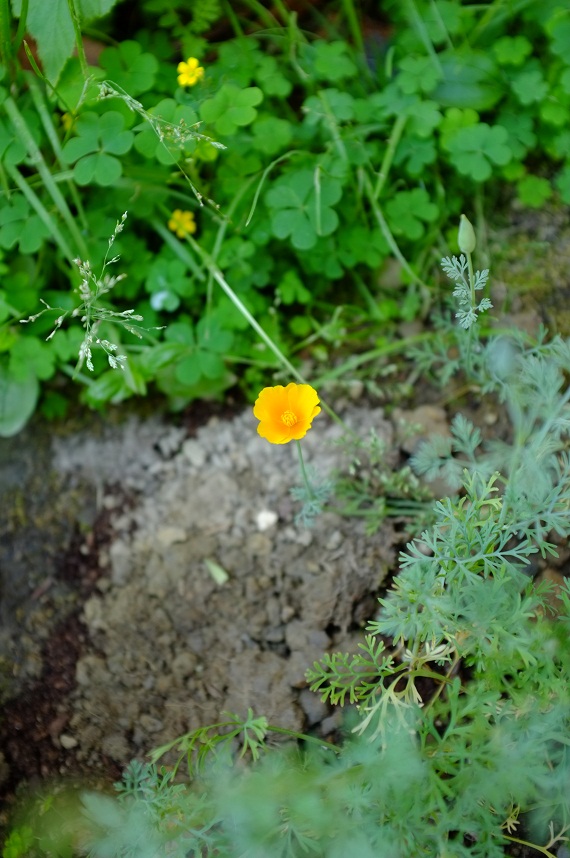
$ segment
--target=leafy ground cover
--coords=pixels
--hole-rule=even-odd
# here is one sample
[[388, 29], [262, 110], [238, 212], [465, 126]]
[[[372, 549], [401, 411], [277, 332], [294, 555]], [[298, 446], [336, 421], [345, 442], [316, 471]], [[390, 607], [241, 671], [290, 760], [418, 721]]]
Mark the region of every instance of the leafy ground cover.
[[[97, 26], [96, 59], [88, 60], [82, 39], [76, 57], [70, 57], [80, 22], [88, 29], [94, 7], [60, 2], [63, 26], [55, 33], [41, 2], [14, 8], [14, 18], [4, 21], [1, 101], [4, 190], [0, 202], [0, 245], [4, 259], [0, 300], [2, 404], [0, 430], [6, 436], [20, 428], [39, 404], [45, 415], [61, 415], [77, 392], [95, 408], [159, 389], [174, 408], [239, 383], [251, 398], [281, 363], [239, 310], [236, 298], [290, 360], [307, 349], [326, 366], [331, 351], [341, 343], [353, 350], [389, 343], [394, 324], [424, 316], [433, 299], [433, 264], [455, 241], [450, 227], [465, 208], [479, 218], [507, 192], [528, 206], [540, 206], [554, 196], [570, 201], [567, 133], [570, 71], [564, 46], [569, 14], [555, 2], [490, 3], [484, 12], [462, 2], [383, 4], [378, 8], [310, 4], [300, 19], [280, 3], [272, 11], [254, 2], [232, 10], [213, 1], [165, 9], [150, 0], [133, 9], [102, 2], [97, 10], [110, 13]], [[121, 258], [105, 269], [108, 240], [124, 211], [129, 217], [106, 260]], [[93, 271], [86, 304], [77, 259]], [[120, 373], [112, 368], [115, 353], [129, 355], [128, 366]], [[43, 72], [30, 52], [26, 31], [36, 39]], [[78, 355], [83, 343], [91, 348], [92, 370]], [[198, 76], [185, 71], [187, 58], [197, 61]], [[375, 15], [367, 30], [356, 13]], [[64, 386], [62, 376], [74, 376], [77, 387]], [[211, 37], [216, 20], [223, 39]], [[32, 70], [22, 68], [25, 50]]]
[[[253, 559], [266, 556], [263, 539], [248, 538], [252, 559], [235, 553], [246, 534], [238, 514], [222, 561], [204, 551], [197, 597], [241, 630], [243, 649], [225, 656], [250, 676], [252, 659], [276, 666], [264, 715], [240, 698], [237, 712], [206, 726], [179, 722], [179, 737], [160, 736], [160, 747], [126, 768], [113, 796], [80, 790], [71, 811], [41, 798], [41, 827], [19, 818], [4, 847], [4, 858], [41, 854], [138, 855], [348, 855], [500, 856], [517, 844], [553, 857], [568, 832], [568, 586], [536, 582], [534, 574], [565, 548], [569, 526], [568, 388], [570, 350], [564, 336], [520, 330], [501, 319], [486, 260], [486, 216], [496, 204], [534, 208], [568, 204], [569, 10], [554, 1], [474, 4], [450, 0], [362, 5], [313, 4], [299, 12], [283, 4], [169, 4], [147, 0], [136, 7], [60, 2], [57, 33], [43, 3], [32, 1], [2, 8], [0, 245], [5, 251], [0, 310], [0, 427], [5, 437], [18, 433], [39, 404], [45, 415], [65, 414], [72, 389], [94, 408], [159, 391], [173, 409], [238, 388], [255, 403], [258, 431], [227, 460], [254, 483], [271, 450], [282, 476], [297, 447], [302, 481], [281, 515], [293, 544], [284, 570], [259, 569], [272, 593], [273, 626], [255, 631], [256, 616], [236, 617], [232, 586], [257, 605]], [[179, 658], [171, 627], [189, 623], [178, 543], [186, 542], [185, 505], [203, 515], [193, 536], [206, 539], [224, 510], [241, 509], [238, 481], [214, 493], [214, 478], [190, 474], [185, 488], [164, 487], [175, 521], [125, 539], [111, 566], [115, 579], [85, 604], [83, 617], [92, 634], [119, 640], [114, 612], [131, 603], [129, 583], [143, 565], [157, 641], [144, 628], [128, 668], [109, 657], [121, 684], [156, 656], [170, 680], [155, 692], [157, 707], [177, 696], [180, 676], [203, 694], [216, 680], [216, 664]], [[354, 648], [335, 653], [335, 627], [345, 631], [353, 607], [335, 600], [352, 570], [339, 562], [318, 653], [300, 681], [325, 704], [354, 707], [341, 736], [302, 734], [293, 709], [278, 704], [285, 667], [274, 660], [300, 653], [304, 610], [317, 611], [324, 583], [308, 557], [314, 520], [326, 535], [331, 513], [360, 521], [354, 532], [367, 537], [404, 515], [410, 536]], [[429, 379], [445, 387], [460, 379], [477, 402], [491, 401], [507, 421], [504, 430], [486, 434], [462, 413], [402, 464], [376, 434], [365, 442], [328, 403], [327, 382], [359, 374], [369, 393], [395, 353], [409, 369], [399, 396]], [[344, 430], [350, 463], [340, 475], [320, 477], [305, 464], [324, 414]], [[98, 686], [106, 669], [94, 659], [76, 668], [86, 687]], [[115, 714], [134, 731], [119, 755], [136, 740], [136, 705]], [[281, 580], [298, 569], [297, 593], [280, 602]], [[437, 488], [438, 502], [427, 508], [420, 475]], [[72, 750], [75, 739], [52, 725], [53, 739]], [[273, 733], [295, 740], [279, 751], [267, 740]], [[200, 471], [200, 446], [182, 453]], [[298, 627], [282, 619], [289, 606], [302, 618]], [[373, 557], [370, 581], [375, 586], [382, 562]], [[89, 29], [96, 12], [109, 15]]]

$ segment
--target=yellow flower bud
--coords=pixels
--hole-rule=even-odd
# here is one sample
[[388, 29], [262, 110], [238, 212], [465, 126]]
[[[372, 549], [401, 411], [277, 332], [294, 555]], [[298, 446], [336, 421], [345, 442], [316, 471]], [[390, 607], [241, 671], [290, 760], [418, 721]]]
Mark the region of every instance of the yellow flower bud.
[[460, 224], [458, 232], [458, 245], [461, 252], [467, 254], [471, 254], [475, 250], [476, 244], [476, 239], [475, 232], [471, 223], [465, 215], [461, 213], [460, 220]]

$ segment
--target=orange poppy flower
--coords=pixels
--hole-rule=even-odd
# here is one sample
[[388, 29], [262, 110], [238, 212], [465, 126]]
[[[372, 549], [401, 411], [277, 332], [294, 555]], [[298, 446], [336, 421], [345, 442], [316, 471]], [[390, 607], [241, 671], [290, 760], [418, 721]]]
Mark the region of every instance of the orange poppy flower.
[[321, 410], [318, 404], [319, 400], [317, 393], [310, 385], [304, 384], [289, 383], [285, 388], [281, 385], [265, 388], [260, 392], [253, 409], [254, 416], [260, 421], [257, 430], [259, 435], [274, 444], [282, 444], [301, 439], [311, 427], [312, 420], [318, 415]]

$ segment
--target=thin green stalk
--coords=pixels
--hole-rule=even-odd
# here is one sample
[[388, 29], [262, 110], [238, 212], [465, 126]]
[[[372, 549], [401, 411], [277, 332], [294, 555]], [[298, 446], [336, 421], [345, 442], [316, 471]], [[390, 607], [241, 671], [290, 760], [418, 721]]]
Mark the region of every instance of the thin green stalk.
[[384, 155], [374, 190], [374, 199], [378, 199], [385, 185], [393, 160], [396, 150], [408, 118], [406, 114], [401, 114], [396, 120], [389, 137]]
[[75, 37], [77, 51], [82, 75], [86, 81], [89, 76], [89, 69], [85, 52], [80, 22], [74, 0], [67, 0], [68, 6], [72, 21]]
[[199, 280], [205, 280], [205, 275], [192, 256], [187, 250], [185, 246], [178, 241], [174, 235], [157, 220], [151, 220], [151, 227], [160, 235], [163, 240], [175, 253], [178, 257]]
[[0, 0], [0, 59], [3, 64], [12, 71], [13, 69], [13, 48], [11, 36], [11, 21], [9, 4], [9, 0]]
[[[475, 278], [471, 252], [465, 252], [468, 266], [468, 274], [470, 293], [471, 306], [474, 310], [476, 306]], [[467, 375], [471, 374], [471, 353], [473, 337], [473, 325], [470, 325], [468, 332], [468, 339], [466, 360], [467, 366]]]
[[[187, 236], [187, 240], [197, 255], [203, 262], [223, 291], [261, 339], [275, 356], [279, 362], [299, 383], [304, 384], [308, 383], [259, 324], [225, 279], [222, 273], [210, 256], [191, 236]], [[321, 405], [323, 409], [333, 420], [344, 428], [346, 432], [353, 434], [344, 422], [328, 404], [321, 399]]]
[[416, 30], [425, 47], [427, 52], [435, 67], [443, 77], [443, 72], [439, 58], [436, 52], [423, 19], [417, 9], [414, 0], [405, 0], [405, 4], [407, 8], [407, 12], [411, 27]]
[[13, 55], [16, 56], [26, 31], [29, 0], [22, 0], [21, 5], [19, 21], [18, 26], [12, 47]]
[[296, 444], [299, 458], [300, 468], [308, 500], [315, 500], [315, 494], [308, 478], [301, 446], [300, 441], [296, 439]]
[[[86, 245], [75, 220], [50, 171], [45, 162], [42, 154], [16, 105], [11, 96], [8, 96], [2, 104], [12, 123], [17, 135], [24, 144], [32, 163], [36, 168], [59, 213], [66, 224], [76, 245], [76, 251], [72, 258], [79, 255], [83, 259], [89, 258]], [[54, 236], [57, 227], [50, 216], [51, 225], [50, 230]]]
[[244, 0], [244, 4], [255, 14], [256, 14], [263, 23], [269, 28], [281, 27], [280, 23], [268, 9], [258, 0]]
[[24, 39], [23, 44], [26, 55], [31, 67], [37, 78], [41, 80], [52, 93], [58, 98], [60, 103], [64, 106], [68, 113], [73, 113], [72, 109], [58, 91], [45, 76], [39, 67], [27, 42]]
[[330, 381], [334, 380], [352, 372], [359, 367], [369, 362], [376, 361], [380, 358], [399, 353], [408, 349], [411, 344], [416, 344], [420, 342], [432, 339], [437, 335], [431, 332], [425, 332], [411, 337], [379, 347], [351, 357], [344, 364], [326, 372], [317, 378], [315, 382], [317, 386]]
[[53, 218], [47, 211], [35, 193], [15, 166], [8, 163], [5, 166], [9, 176], [16, 185], [22, 192], [34, 210], [47, 228], [71, 266], [76, 255], [72, 251], [66, 241]]
[[290, 12], [282, 1], [283, 0], [274, 0], [273, 4], [281, 16], [284, 23], [286, 24], [290, 24], [293, 17], [296, 19], [296, 13]]
[[360, 20], [355, 8], [353, 0], [342, 0], [342, 8], [354, 43], [364, 58], [365, 55], [365, 48], [364, 41], [360, 24]]
[[230, 2], [225, 2], [224, 5], [225, 11], [232, 26], [234, 31], [234, 35], [239, 38], [244, 38], [244, 32], [242, 27], [237, 16], [234, 11]]
[[[57, 132], [54, 126], [51, 115], [47, 109], [37, 82], [33, 75], [27, 74], [26, 78], [33, 101], [57, 160], [61, 169], [65, 169], [63, 160], [61, 143]], [[84, 230], [88, 230], [88, 224], [80, 197], [74, 182], [68, 178], [67, 185], [75, 207], [77, 211]]]
[[385, 219], [379, 204], [374, 195], [374, 192], [369, 177], [363, 170], [361, 174], [364, 187], [374, 215], [383, 234], [393, 254], [400, 263], [412, 281], [429, 291], [429, 287], [412, 269], [400, 250], [391, 232]]

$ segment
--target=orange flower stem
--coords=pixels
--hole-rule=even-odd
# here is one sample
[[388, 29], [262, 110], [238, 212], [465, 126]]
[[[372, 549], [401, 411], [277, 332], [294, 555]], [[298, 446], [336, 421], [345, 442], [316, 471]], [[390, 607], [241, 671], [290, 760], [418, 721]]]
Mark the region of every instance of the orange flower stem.
[[314, 500], [315, 498], [314, 492], [309, 481], [304, 462], [301, 445], [299, 440], [296, 440], [296, 444], [298, 452], [301, 472], [306, 491], [307, 491], [307, 500]]

